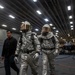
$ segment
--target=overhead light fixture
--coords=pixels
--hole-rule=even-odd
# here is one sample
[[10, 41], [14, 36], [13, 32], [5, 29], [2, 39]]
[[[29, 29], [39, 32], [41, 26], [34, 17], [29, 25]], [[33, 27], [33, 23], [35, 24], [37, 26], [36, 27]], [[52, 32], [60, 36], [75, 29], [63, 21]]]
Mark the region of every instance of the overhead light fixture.
[[9, 15], [10, 18], [14, 19], [16, 18], [12, 15]]
[[71, 30], [74, 30], [74, 28], [71, 28]]
[[73, 24], [72, 20], [70, 23], [71, 24]]
[[57, 37], [59, 37], [58, 35]]
[[42, 14], [39, 10], [35, 11], [40, 15]]
[[21, 30], [20, 32], [22, 32]]
[[39, 31], [39, 29], [35, 29], [35, 31]]
[[43, 19], [47, 22], [49, 21], [47, 18]]
[[32, 0], [35, 2], [37, 2], [37, 0]]
[[58, 37], [60, 36], [56, 35], [54, 36]]
[[50, 22], [50, 26], [53, 26], [52, 22], [51, 24]]
[[5, 8], [1, 5], [0, 4], [0, 9], [4, 9]]
[[56, 27], [53, 27], [53, 29], [56, 29]]
[[16, 28], [12, 28], [12, 30], [16, 30]]
[[60, 31], [56, 30], [57, 33]]
[[69, 16], [69, 19], [72, 19], [73, 17], [74, 16]]
[[64, 39], [62, 37], [59, 39]]
[[73, 26], [70, 27], [73, 28]]
[[68, 37], [70, 37], [70, 34], [68, 34]]
[[54, 33], [57, 35], [59, 33]]
[[22, 22], [20, 23], [24, 23], [26, 22]]
[[67, 6], [67, 8], [70, 12], [71, 9], [71, 6]]
[[8, 26], [4, 24], [1, 26], [6, 27]]

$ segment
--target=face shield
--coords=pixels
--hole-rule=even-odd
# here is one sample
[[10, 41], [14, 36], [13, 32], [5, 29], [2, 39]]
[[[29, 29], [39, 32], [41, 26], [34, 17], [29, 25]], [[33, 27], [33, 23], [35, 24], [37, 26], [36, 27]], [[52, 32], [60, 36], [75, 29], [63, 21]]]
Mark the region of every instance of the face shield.
[[47, 27], [43, 27], [42, 30], [42, 32], [49, 32], [51, 30]]

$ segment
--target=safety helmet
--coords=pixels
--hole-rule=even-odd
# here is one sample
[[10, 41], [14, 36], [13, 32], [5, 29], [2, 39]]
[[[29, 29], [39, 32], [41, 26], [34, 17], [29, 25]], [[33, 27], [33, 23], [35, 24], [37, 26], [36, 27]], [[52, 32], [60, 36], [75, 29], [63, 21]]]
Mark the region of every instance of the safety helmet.
[[42, 31], [44, 32], [48, 30], [49, 32], [50, 30], [50, 25], [46, 24], [42, 27]]
[[21, 31], [27, 31], [31, 30], [31, 24], [27, 21], [23, 22], [22, 21], [21, 27]]
[[47, 24], [46, 24], [42, 27], [46, 28], [50, 28], [51, 27]]
[[50, 31], [50, 26], [47, 24], [46, 24], [42, 27], [42, 31], [41, 32], [43, 36], [46, 36]]

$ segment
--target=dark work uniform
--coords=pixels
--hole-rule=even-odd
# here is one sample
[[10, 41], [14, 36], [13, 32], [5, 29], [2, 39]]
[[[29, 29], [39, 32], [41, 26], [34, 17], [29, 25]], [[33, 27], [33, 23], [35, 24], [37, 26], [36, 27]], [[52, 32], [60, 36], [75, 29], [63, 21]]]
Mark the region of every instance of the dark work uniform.
[[2, 54], [2, 57], [5, 57], [4, 63], [6, 75], [11, 75], [10, 67], [16, 71], [17, 73], [17, 75], [19, 74], [19, 70], [15, 63], [14, 58], [15, 54], [14, 56], [15, 52], [17, 43], [17, 40], [15, 38], [11, 37], [12, 38], [7, 38], [4, 42]]

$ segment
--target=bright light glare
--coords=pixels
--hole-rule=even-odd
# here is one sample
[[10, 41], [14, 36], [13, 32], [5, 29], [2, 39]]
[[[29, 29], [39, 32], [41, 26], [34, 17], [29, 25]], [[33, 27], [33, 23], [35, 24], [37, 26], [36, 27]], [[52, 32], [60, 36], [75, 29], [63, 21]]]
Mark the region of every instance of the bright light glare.
[[71, 28], [72, 31], [74, 28]]
[[0, 9], [4, 9], [5, 8], [1, 5], [0, 4]]
[[42, 14], [39, 10], [35, 11], [40, 15]]
[[53, 27], [53, 29], [56, 29], [56, 27]]
[[60, 31], [56, 30], [57, 33]]
[[35, 2], [37, 2], [37, 0], [32, 0]]
[[50, 22], [50, 26], [53, 26], [52, 22], [51, 24]]
[[49, 21], [47, 18], [43, 19], [47, 22]]
[[74, 16], [69, 16], [69, 19], [72, 19], [73, 17]]
[[16, 30], [16, 28], [12, 28], [12, 30]]
[[73, 24], [72, 20], [70, 23], [71, 24]]
[[16, 18], [12, 15], [9, 15], [10, 18], [14, 19]]
[[70, 27], [73, 28], [73, 26]]
[[71, 6], [67, 6], [67, 9], [70, 10], [71, 10]]
[[35, 31], [39, 31], [39, 29], [35, 29]]
[[4, 24], [1, 26], [6, 27], [8, 26]]

